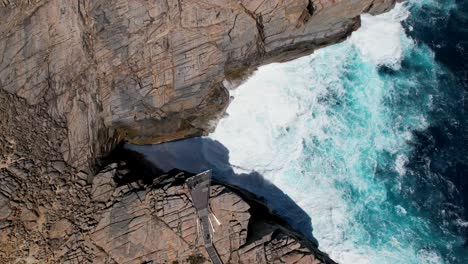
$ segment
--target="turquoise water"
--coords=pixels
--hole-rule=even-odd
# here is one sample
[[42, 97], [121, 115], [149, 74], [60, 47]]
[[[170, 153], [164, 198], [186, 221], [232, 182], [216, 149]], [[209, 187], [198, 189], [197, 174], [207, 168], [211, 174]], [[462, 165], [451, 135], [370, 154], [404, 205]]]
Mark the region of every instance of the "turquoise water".
[[[313, 234], [320, 244], [320, 248], [340, 263], [468, 263], [463, 232], [468, 225], [461, 209], [451, 210], [459, 205], [444, 196], [455, 195], [457, 185], [431, 170], [431, 161], [428, 157], [416, 157], [418, 135], [425, 133], [438, 122], [436, 113], [446, 96], [447, 84], [447, 78], [451, 78], [446, 67], [437, 61], [435, 49], [410, 36], [414, 25], [402, 25], [423, 9], [437, 10], [439, 14], [447, 14], [457, 6], [455, 2], [409, 1], [405, 5], [400, 4], [391, 12], [377, 17], [363, 16], [362, 27], [343, 43], [320, 50], [310, 56], [287, 63], [268, 65], [260, 68], [252, 78], [231, 93], [235, 98], [228, 109], [228, 117], [223, 119], [211, 137], [225, 145], [229, 151], [229, 161], [238, 172], [257, 171], [291, 197], [312, 218]], [[416, 159], [427, 159], [420, 167], [415, 165]], [[436, 192], [438, 186], [447, 192]]]

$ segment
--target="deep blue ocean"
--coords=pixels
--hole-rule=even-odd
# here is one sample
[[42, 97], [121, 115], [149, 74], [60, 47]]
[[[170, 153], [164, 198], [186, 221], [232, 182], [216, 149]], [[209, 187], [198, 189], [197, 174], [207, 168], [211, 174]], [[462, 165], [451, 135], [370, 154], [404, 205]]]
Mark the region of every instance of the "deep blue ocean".
[[208, 137], [156, 146], [130, 147], [148, 154], [160, 167], [173, 166], [197, 172], [209, 168], [215, 170], [215, 176], [255, 192], [265, 200], [294, 227], [314, 237], [322, 250], [341, 263], [468, 263], [468, 164], [466, 147], [468, 127], [466, 123], [465, 106], [468, 83], [468, 22], [468, 1], [443, 0], [408, 0], [388, 13], [374, 17], [367, 15], [362, 16], [362, 27], [343, 43], [322, 49], [309, 56], [287, 63], [262, 66], [246, 83], [231, 92], [234, 99], [214, 133]]

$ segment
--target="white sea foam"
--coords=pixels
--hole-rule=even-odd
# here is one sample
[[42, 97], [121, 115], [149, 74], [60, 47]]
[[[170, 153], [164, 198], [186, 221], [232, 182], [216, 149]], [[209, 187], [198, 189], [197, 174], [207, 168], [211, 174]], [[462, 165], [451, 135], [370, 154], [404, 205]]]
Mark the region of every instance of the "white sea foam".
[[436, 252], [426, 249], [420, 249], [418, 253], [418, 259], [419, 263], [432, 264], [436, 264], [441, 263], [443, 262], [441, 258]]
[[400, 215], [406, 215], [407, 213], [406, 209], [400, 205], [396, 205], [398, 206], [395, 206], [395, 208]]
[[400, 62], [403, 57], [403, 52], [405, 48], [404, 44], [410, 44], [402, 41], [401, 36], [403, 34], [404, 30], [400, 22], [406, 19], [410, 12], [402, 5], [397, 5], [393, 11], [379, 16], [373, 16], [365, 14], [361, 16], [362, 24], [360, 29], [351, 36], [350, 40], [360, 51], [365, 59], [370, 61], [376, 65], [383, 65], [390, 66], [396, 69], [400, 67]]
[[[273, 64], [261, 67], [247, 82], [231, 92], [235, 99], [227, 109], [228, 117], [222, 119], [211, 138], [219, 141], [228, 148], [230, 162], [238, 172], [257, 171], [281, 189], [311, 216], [314, 234], [323, 250], [340, 263], [398, 263], [403, 258], [415, 263], [424, 258], [437, 259], [433, 252], [418, 252], [409, 245], [395, 245], [391, 248], [367, 244], [373, 230], [368, 230], [354, 218], [371, 205], [378, 206], [386, 201], [387, 197], [384, 186], [375, 183], [371, 174], [377, 170], [376, 151], [384, 151], [391, 154], [398, 154], [394, 169], [401, 175], [405, 175], [406, 156], [398, 153], [412, 137], [409, 131], [395, 130], [387, 124], [382, 102], [390, 86], [378, 77], [377, 67], [383, 65], [398, 69], [407, 49], [411, 48], [413, 43], [405, 34], [400, 22], [408, 16], [408, 10], [399, 3], [394, 10], [386, 14], [374, 17], [365, 15], [362, 19], [362, 28], [355, 32], [350, 39], [339, 45], [320, 50], [314, 54], [285, 64]], [[353, 96], [346, 96], [351, 92], [343, 80], [349, 72], [350, 59], [361, 63], [362, 83], [354, 81]], [[336, 98], [350, 97], [347, 102], [351, 106], [346, 108], [346, 116], [356, 116], [355, 123], [347, 123], [343, 116], [336, 114], [333, 103]], [[345, 184], [351, 185], [364, 198], [358, 203], [352, 202], [353, 194]], [[426, 126], [425, 119], [416, 117], [412, 128], [418, 129]], [[405, 217], [407, 211], [401, 206], [396, 209], [401, 217]], [[357, 54], [358, 59], [354, 58], [350, 54]], [[362, 104], [356, 107], [355, 102]]]
[[400, 176], [401, 176], [405, 175], [407, 170], [406, 167], [405, 167], [408, 162], [408, 159], [406, 155], [402, 154], [398, 155], [395, 164], [396, 170]]
[[461, 219], [457, 219], [456, 222], [457, 225], [461, 227], [465, 227], [464, 228], [468, 227], [468, 221], [465, 221]]
[[[288, 125], [294, 123], [301, 110], [297, 103], [281, 88], [293, 84], [286, 72], [280, 69], [279, 65], [272, 64], [259, 69], [255, 76], [246, 83], [239, 89], [230, 92], [235, 99], [226, 113], [231, 116], [221, 121], [215, 133], [211, 137], [215, 139], [229, 139], [224, 142], [230, 151], [231, 164], [237, 165], [236, 169], [238, 172], [242, 168], [255, 169], [260, 172], [267, 170], [276, 170], [281, 169], [288, 158], [283, 155], [292, 157], [301, 152], [299, 139], [291, 137], [284, 133], [288, 129]], [[282, 142], [278, 142], [276, 138], [283, 138]], [[275, 153], [271, 153], [272, 149], [276, 149]]]

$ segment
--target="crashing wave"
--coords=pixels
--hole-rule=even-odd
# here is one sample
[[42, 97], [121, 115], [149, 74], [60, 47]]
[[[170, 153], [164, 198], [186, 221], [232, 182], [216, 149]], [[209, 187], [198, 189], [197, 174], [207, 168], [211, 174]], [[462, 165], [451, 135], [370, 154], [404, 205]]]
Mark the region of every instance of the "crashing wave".
[[[431, 109], [434, 93], [420, 94], [418, 88], [422, 85], [434, 85], [438, 68], [431, 50], [415, 43], [405, 32], [402, 23], [410, 14], [408, 6], [415, 3], [410, 1], [408, 5], [398, 4], [393, 11], [379, 16], [363, 15], [362, 27], [344, 43], [323, 49], [307, 57], [283, 64], [274, 64], [263, 66], [245, 83], [230, 93], [234, 98], [227, 111], [228, 117], [221, 120], [216, 130], [209, 138], [222, 142], [229, 150], [229, 161], [237, 172], [257, 171], [280, 188], [311, 216], [315, 236], [320, 243], [320, 247], [340, 263], [445, 263], [439, 247], [450, 248], [460, 240], [445, 242], [446, 236], [438, 236], [426, 218], [418, 213], [409, 211], [410, 206], [395, 204], [395, 200], [412, 190], [400, 183], [409, 176], [406, 166], [413, 147], [411, 143], [414, 131], [423, 131], [429, 126], [428, 113]], [[403, 65], [405, 61], [412, 61], [413, 65]]]

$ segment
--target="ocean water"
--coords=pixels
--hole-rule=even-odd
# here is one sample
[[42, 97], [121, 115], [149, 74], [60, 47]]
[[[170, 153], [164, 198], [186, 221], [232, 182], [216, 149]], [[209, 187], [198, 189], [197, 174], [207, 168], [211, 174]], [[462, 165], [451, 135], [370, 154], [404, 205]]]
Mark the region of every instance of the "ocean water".
[[262, 198], [293, 227], [319, 243], [319, 248], [341, 263], [468, 263], [468, 172], [465, 105], [466, 89], [468, 85], [467, 53], [468, 35], [468, 1], [443, 0], [408, 0], [388, 13], [378, 16], [362, 15], [362, 27], [343, 43], [322, 49], [309, 56], [286, 63], [263, 66], [245, 83], [230, 92], [234, 99], [214, 133], [206, 137], [146, 146], [126, 145], [131, 149], [141, 152], [162, 170], [177, 168], [197, 173], [207, 169], [213, 170], [215, 180], [243, 187]]
[[[238, 174], [256, 172], [279, 188], [310, 216], [313, 234], [322, 249], [340, 263], [468, 263], [467, 227], [467, 170], [465, 99], [467, 83], [466, 55], [468, 27], [466, 20], [468, 9], [463, 1], [410, 0], [388, 13], [377, 16], [363, 15], [361, 28], [343, 43], [322, 49], [309, 56], [286, 63], [263, 66], [246, 82], [231, 92], [234, 99], [216, 130], [209, 138], [220, 142], [229, 152], [229, 162]], [[290, 219], [294, 217], [284, 208], [276, 211]]]

